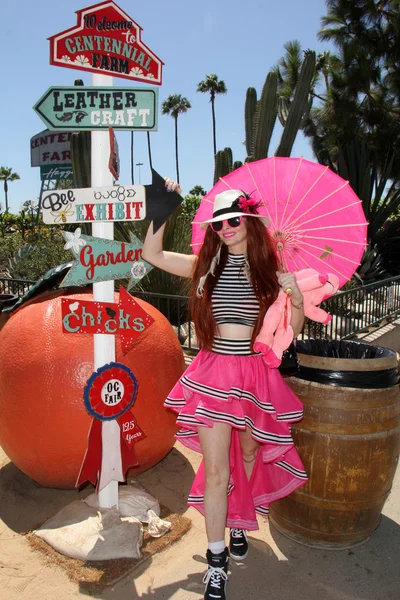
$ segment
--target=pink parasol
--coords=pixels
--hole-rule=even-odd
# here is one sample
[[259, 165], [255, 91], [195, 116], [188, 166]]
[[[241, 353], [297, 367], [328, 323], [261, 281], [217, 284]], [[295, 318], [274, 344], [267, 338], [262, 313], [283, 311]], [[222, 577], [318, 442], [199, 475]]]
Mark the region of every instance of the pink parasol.
[[199, 253], [206, 231], [200, 228], [200, 223], [212, 217], [215, 195], [229, 189], [241, 189], [261, 202], [258, 212], [270, 219], [269, 231], [275, 243], [278, 255], [284, 270], [291, 272], [308, 268], [312, 268], [321, 273], [331, 272], [339, 277], [340, 287], [349, 280], [359, 265], [366, 245], [367, 223], [360, 200], [347, 182], [333, 172], [328, 167], [300, 158], [273, 157], [254, 162], [247, 163], [219, 180], [203, 199], [192, 224], [192, 248], [195, 253]]

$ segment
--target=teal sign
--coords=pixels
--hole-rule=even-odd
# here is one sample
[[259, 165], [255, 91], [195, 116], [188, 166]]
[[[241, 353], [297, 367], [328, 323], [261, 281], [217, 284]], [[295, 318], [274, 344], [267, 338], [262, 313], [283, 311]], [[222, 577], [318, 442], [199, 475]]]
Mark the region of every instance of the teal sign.
[[53, 165], [42, 165], [40, 168], [40, 174], [41, 180], [72, 180], [73, 176], [72, 164], [70, 162], [69, 164]]
[[104, 130], [111, 127], [115, 130], [157, 131], [158, 121], [158, 89], [154, 87], [136, 88], [75, 86], [73, 87], [50, 87], [33, 107], [36, 112], [50, 130]]
[[66, 242], [64, 248], [72, 250], [76, 258], [75, 262], [59, 287], [76, 286], [81, 286], [97, 282], [120, 279], [129, 279], [128, 289], [136, 285], [153, 267], [141, 258], [143, 245], [137, 237], [130, 233], [130, 243], [120, 242], [81, 234], [81, 229], [77, 228], [74, 232], [61, 232]]

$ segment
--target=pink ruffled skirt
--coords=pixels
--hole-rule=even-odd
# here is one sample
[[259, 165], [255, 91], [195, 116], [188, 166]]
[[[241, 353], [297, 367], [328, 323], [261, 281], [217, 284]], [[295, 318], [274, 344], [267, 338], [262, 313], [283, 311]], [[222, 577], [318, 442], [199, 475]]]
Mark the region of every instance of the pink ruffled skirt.
[[[201, 447], [197, 431], [199, 427], [212, 427], [214, 423], [226, 423], [232, 427], [230, 451], [230, 478], [228, 488], [228, 502], [227, 527], [254, 530], [258, 529], [256, 513], [267, 516], [269, 511], [269, 503], [286, 496], [306, 482], [307, 478], [303, 465], [294, 446], [290, 431], [292, 422], [301, 421], [303, 414], [303, 405], [286, 384], [277, 369], [268, 368], [260, 354], [244, 356], [232, 354], [227, 355], [201, 350], [170, 393], [164, 405], [178, 413], [177, 424], [182, 427], [175, 437], [184, 445], [201, 453]], [[252, 436], [260, 445], [250, 480], [246, 476], [243, 463], [239, 435], [239, 431], [250, 428]], [[205, 478], [203, 461], [196, 475], [187, 503], [204, 514], [204, 500]]]

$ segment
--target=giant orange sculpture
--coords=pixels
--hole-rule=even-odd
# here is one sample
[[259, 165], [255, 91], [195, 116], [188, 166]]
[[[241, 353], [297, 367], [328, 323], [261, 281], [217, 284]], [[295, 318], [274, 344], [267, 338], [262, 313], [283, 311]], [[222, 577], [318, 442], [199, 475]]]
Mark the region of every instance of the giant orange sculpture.
[[[48, 487], [73, 488], [85, 453], [91, 418], [86, 412], [83, 402], [83, 388], [94, 370], [93, 357], [93, 335], [63, 334], [61, 322], [61, 297], [68, 296], [72, 299], [92, 299], [91, 291], [80, 291], [64, 289], [39, 295], [14, 312], [0, 332], [0, 445], [18, 468], [38, 483]], [[116, 342], [116, 360], [128, 366], [138, 381], [138, 393], [132, 411], [146, 437], [134, 446], [140, 466], [131, 470], [129, 474], [134, 476], [148, 469], [165, 457], [174, 444], [175, 415], [163, 407], [164, 399], [184, 370], [184, 358], [179, 342], [169, 322], [156, 308], [139, 299], [135, 300], [156, 320], [137, 340], [132, 350], [123, 356], [118, 338]], [[115, 302], [119, 301], [119, 294], [115, 294]]]

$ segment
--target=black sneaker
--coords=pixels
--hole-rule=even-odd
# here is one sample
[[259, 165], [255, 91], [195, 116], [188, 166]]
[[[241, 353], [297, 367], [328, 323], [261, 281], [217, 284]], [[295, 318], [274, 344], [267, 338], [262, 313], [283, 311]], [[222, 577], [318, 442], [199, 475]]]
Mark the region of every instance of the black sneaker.
[[205, 587], [204, 600], [226, 600], [226, 591], [228, 575], [227, 576], [229, 557], [228, 547], [221, 554], [213, 554], [209, 549], [206, 554], [208, 565], [208, 569], [203, 579], [203, 583], [205, 583]]
[[234, 560], [238, 561], [243, 560], [247, 557], [248, 553], [248, 546], [247, 535], [245, 531], [237, 528], [230, 529], [230, 542], [229, 547], [230, 555]]

